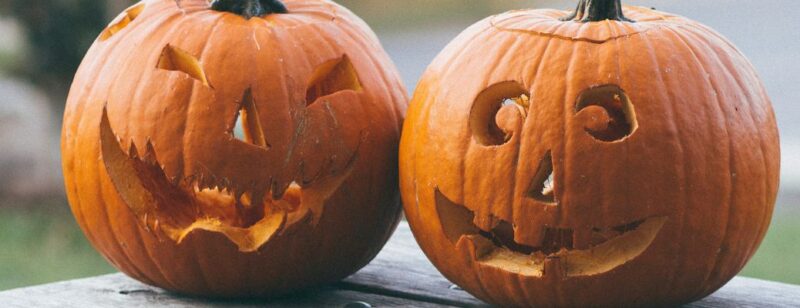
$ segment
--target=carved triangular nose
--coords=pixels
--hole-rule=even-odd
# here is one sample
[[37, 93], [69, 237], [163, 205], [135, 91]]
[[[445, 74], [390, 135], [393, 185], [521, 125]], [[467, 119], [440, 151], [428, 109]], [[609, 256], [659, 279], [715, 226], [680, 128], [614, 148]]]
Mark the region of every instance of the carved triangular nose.
[[240, 108], [236, 116], [236, 120], [231, 130], [231, 134], [237, 139], [242, 141], [248, 143], [267, 149], [271, 148], [271, 146], [266, 139], [252, 92], [251, 88], [248, 88], [244, 93], [240, 104]]
[[552, 151], [547, 151], [541, 159], [536, 172], [532, 178], [530, 185], [527, 192], [527, 197], [553, 206], [557, 205], [556, 192], [556, 186], [552, 155]]

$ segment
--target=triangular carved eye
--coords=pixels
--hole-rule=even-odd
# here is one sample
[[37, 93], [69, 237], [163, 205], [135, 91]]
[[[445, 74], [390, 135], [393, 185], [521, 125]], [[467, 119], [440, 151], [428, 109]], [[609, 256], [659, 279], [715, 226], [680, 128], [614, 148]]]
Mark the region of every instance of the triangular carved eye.
[[204, 85], [210, 87], [208, 80], [199, 60], [188, 52], [174, 46], [167, 44], [162, 51], [157, 66], [157, 68], [166, 70], [182, 72], [201, 82]]
[[101, 33], [99, 37], [99, 41], [104, 41], [108, 39], [118, 32], [126, 27], [141, 14], [145, 7], [145, 3], [143, 2], [133, 6], [129, 8], [112, 21], [110, 25]]
[[306, 104], [311, 105], [320, 98], [326, 96], [345, 90], [361, 91], [362, 87], [357, 73], [349, 57], [346, 55], [340, 58], [328, 61], [317, 67], [309, 81], [306, 96]]

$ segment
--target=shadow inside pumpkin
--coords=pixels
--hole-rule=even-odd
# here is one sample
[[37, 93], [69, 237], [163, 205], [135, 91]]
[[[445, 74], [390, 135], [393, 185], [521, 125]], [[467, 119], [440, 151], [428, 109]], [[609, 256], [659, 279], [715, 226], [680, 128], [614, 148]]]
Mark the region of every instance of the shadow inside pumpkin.
[[[553, 228], [545, 226], [545, 234], [543, 242], [536, 247], [525, 246], [514, 241], [514, 225], [498, 219], [494, 227], [489, 230], [483, 230], [474, 223], [475, 215], [466, 207], [452, 201], [437, 189], [435, 193], [436, 208], [446, 237], [460, 249], [468, 249], [473, 260], [480, 265], [491, 267], [529, 277], [546, 277], [555, 279], [602, 274], [612, 270], [638, 257], [650, 246], [667, 220], [667, 217], [652, 217], [613, 227], [596, 227], [581, 229]], [[588, 247], [583, 250], [576, 247]]]

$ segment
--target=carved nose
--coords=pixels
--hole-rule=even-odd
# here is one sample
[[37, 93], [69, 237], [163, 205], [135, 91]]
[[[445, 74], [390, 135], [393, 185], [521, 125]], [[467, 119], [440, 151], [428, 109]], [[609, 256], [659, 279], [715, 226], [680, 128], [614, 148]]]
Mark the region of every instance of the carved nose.
[[536, 172], [532, 178], [531, 183], [528, 189], [527, 197], [552, 206], [557, 206], [556, 191], [556, 187], [552, 155], [552, 151], [547, 151], [540, 162]]

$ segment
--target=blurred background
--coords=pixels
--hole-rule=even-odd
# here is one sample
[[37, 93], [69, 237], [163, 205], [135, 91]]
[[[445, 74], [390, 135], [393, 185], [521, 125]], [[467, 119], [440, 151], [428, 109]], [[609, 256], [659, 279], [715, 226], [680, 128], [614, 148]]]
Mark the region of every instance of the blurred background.
[[[64, 196], [59, 155], [61, 113], [72, 77], [83, 55], [106, 23], [134, 1], [124, 0], [0, 0], [0, 248], [0, 290], [54, 281], [95, 275], [115, 271], [90, 246], [72, 218]], [[681, 1], [653, 0], [625, 0], [625, 4], [647, 6], [689, 17], [707, 24], [733, 41], [753, 62], [763, 79], [775, 105], [782, 136], [782, 186], [772, 226], [758, 253], [742, 274], [748, 276], [800, 284], [800, 156], [800, 59], [800, 19], [795, 15], [800, 9], [800, 0], [703, 0]], [[399, 68], [410, 91], [428, 64], [443, 47], [464, 28], [486, 16], [513, 9], [542, 7], [572, 9], [577, 1], [497, 0], [340, 0], [339, 2], [363, 17], [374, 29]]]

